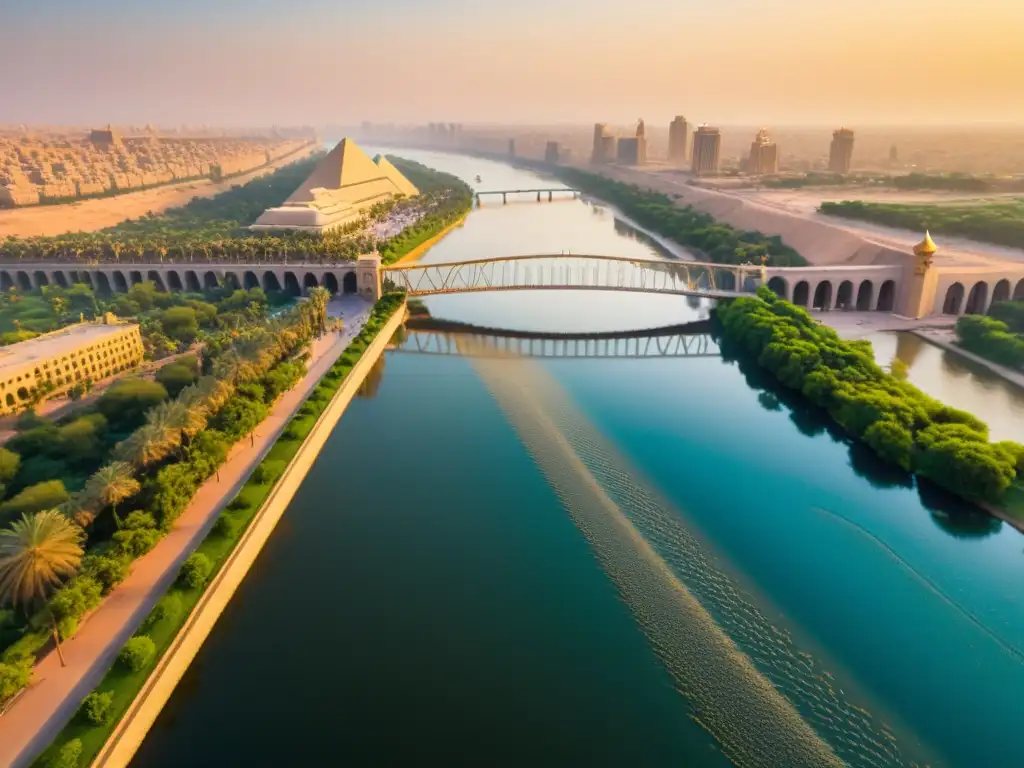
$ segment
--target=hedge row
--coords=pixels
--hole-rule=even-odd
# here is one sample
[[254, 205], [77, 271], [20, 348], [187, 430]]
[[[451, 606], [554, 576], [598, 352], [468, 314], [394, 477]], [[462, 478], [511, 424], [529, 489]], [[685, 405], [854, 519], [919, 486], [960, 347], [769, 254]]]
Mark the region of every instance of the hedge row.
[[811, 401], [825, 409], [843, 429], [872, 448], [884, 460], [926, 478], [966, 500], [999, 503], [1024, 467], [1024, 446], [1014, 442], [988, 442], [988, 426], [970, 414], [945, 405], [921, 392], [913, 385], [882, 370], [875, 362], [869, 341], [843, 341], [835, 331], [814, 321], [806, 310], [782, 300], [764, 286], [755, 298], [742, 298], [719, 304], [715, 311], [726, 340], [744, 348], [787, 387], [801, 391]]

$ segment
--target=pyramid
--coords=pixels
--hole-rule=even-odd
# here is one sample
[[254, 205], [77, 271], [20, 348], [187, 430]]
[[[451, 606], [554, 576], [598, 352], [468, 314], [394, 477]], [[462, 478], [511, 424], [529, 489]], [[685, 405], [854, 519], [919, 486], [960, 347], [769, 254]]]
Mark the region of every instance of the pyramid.
[[367, 156], [351, 139], [346, 138], [337, 144], [316, 166], [308, 177], [281, 206], [267, 209], [249, 229], [258, 230], [296, 229], [322, 233], [354, 221], [375, 204], [396, 197], [419, 195], [419, 191], [387, 160], [379, 156], [376, 161]]
[[376, 164], [389, 180], [391, 180], [402, 193], [407, 196], [415, 196], [419, 194], [418, 189], [394, 167], [386, 157], [382, 155], [378, 155], [375, 159]]
[[337, 190], [389, 177], [351, 139], [345, 138], [321, 160], [303, 184], [286, 200], [285, 204], [311, 202], [315, 200], [314, 189]]

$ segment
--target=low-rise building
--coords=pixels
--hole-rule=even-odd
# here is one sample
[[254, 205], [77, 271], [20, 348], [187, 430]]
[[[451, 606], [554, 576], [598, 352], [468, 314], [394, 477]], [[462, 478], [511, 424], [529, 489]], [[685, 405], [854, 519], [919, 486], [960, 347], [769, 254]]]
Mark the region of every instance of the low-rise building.
[[137, 366], [144, 357], [139, 324], [118, 320], [112, 313], [108, 313], [97, 321], [79, 323], [29, 340], [0, 348], [0, 414], [12, 413], [30, 403], [34, 391], [45, 387], [49, 394], [60, 393], [77, 384], [87, 381], [96, 382]]

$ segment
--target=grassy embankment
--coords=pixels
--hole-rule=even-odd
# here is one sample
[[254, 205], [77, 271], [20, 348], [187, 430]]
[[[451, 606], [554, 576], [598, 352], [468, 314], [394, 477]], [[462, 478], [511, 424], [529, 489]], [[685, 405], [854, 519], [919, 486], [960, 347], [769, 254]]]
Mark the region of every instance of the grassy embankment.
[[79, 712], [63, 729], [54, 742], [33, 764], [39, 768], [46, 768], [51, 758], [67, 743], [77, 739], [82, 744], [78, 765], [88, 765], [104, 745], [117, 724], [146, 682], [152, 670], [172, 643], [212, 579], [234, 549], [282, 474], [355, 364], [383, 326], [402, 305], [403, 294], [387, 294], [376, 304], [365, 326], [321, 380], [235, 498], [220, 515], [228, 522], [215, 524], [196, 551], [214, 564], [208, 579], [199, 587], [189, 587], [177, 581], [144, 621], [141, 630], [152, 639], [156, 647], [156, 654], [140, 671], [133, 671], [116, 661], [95, 690], [99, 692], [110, 692], [113, 698], [108, 723], [98, 726], [91, 724]]
[[857, 201], [823, 202], [819, 210], [824, 214], [920, 232], [926, 230], [936, 233], [969, 238], [977, 241], [1024, 249], [1024, 197], [1006, 200], [926, 205], [883, 203]]

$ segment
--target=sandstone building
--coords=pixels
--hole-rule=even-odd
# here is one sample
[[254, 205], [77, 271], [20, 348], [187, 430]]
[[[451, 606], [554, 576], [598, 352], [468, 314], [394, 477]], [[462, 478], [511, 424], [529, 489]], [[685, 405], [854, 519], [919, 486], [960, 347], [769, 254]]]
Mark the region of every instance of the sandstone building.
[[689, 125], [684, 116], [676, 116], [670, 124], [669, 129], [669, 137], [668, 160], [672, 163], [679, 165], [684, 165], [688, 159], [689, 155]]
[[58, 393], [87, 380], [96, 382], [138, 365], [143, 360], [143, 347], [138, 324], [120, 321], [110, 313], [100, 320], [76, 324], [29, 340], [0, 348], [0, 414], [12, 413], [30, 402], [33, 390], [47, 383], [52, 387], [51, 392]]
[[833, 138], [830, 145], [829, 170], [834, 173], [847, 175], [851, 170], [854, 142], [854, 131], [845, 128], [841, 128], [833, 132]]
[[351, 139], [345, 138], [323, 158], [303, 184], [280, 206], [266, 210], [249, 229], [256, 231], [299, 230], [323, 234], [358, 220], [373, 205], [395, 197], [410, 197], [418, 195], [419, 191], [383, 155], [371, 160]]
[[776, 144], [772, 142], [766, 130], [762, 128], [757, 134], [751, 145], [747, 168], [747, 172], [751, 175], [757, 175], [774, 174], [778, 172], [778, 149]]
[[693, 136], [692, 161], [691, 169], [694, 174], [699, 175], [714, 174], [718, 172], [721, 140], [721, 136], [718, 128], [702, 125], [695, 130]]

